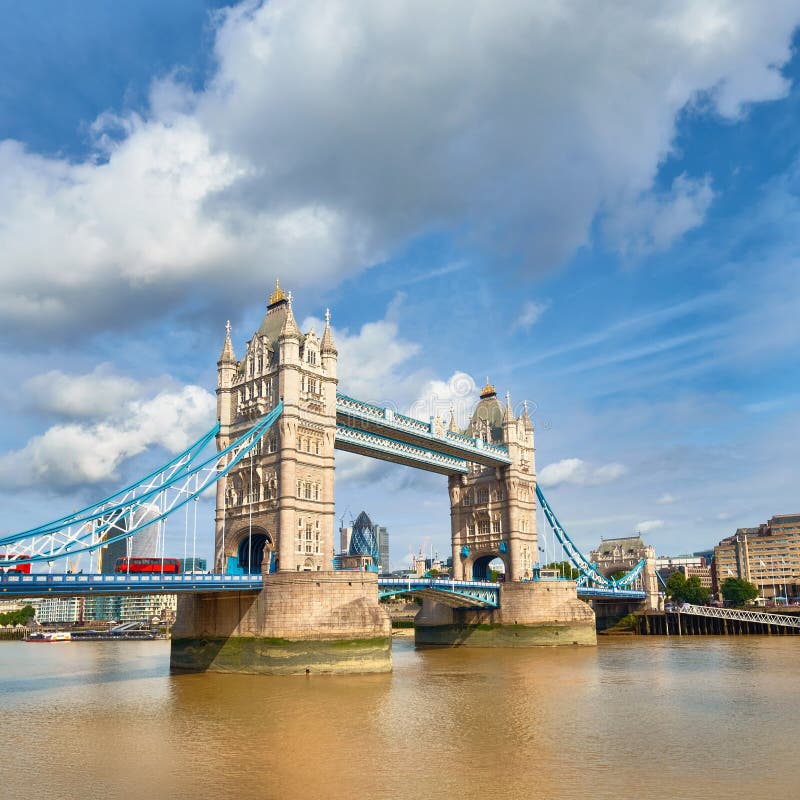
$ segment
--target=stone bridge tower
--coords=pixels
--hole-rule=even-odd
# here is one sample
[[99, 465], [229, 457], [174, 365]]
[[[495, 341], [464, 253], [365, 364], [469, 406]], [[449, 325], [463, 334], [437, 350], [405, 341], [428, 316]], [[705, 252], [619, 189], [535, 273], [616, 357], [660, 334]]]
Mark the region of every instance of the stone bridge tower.
[[[471, 464], [469, 474], [449, 477], [454, 578], [464, 580], [482, 580], [488, 577], [487, 567], [492, 560], [499, 557], [505, 563], [506, 581], [518, 581], [532, 577], [534, 563], [538, 561], [535, 494], [536, 482], [533, 426], [526, 407], [519, 418], [514, 418], [508, 394], [504, 408], [487, 379], [468, 427], [463, 434], [482, 439], [486, 444], [506, 446], [512, 464], [501, 469]], [[450, 430], [458, 431], [451, 416]]]
[[293, 316], [291, 294], [287, 296], [276, 281], [263, 321], [248, 343], [241, 361], [235, 358], [228, 325], [218, 368], [218, 414], [221, 429], [217, 439], [218, 449], [225, 447], [283, 399], [284, 409], [280, 418], [249, 457], [243, 459], [224, 481], [217, 482], [215, 546], [215, 567], [216, 571], [273, 572], [279, 571], [312, 572], [332, 570], [334, 525], [334, 446], [336, 427], [337, 356], [327, 311], [324, 331], [320, 339], [313, 329], [302, 334]]

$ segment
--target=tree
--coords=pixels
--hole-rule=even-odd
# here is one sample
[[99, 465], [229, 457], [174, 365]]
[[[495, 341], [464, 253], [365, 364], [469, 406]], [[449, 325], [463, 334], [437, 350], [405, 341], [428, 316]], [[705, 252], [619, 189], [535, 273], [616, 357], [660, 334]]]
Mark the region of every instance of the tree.
[[703, 605], [708, 602], [710, 593], [708, 589], [702, 586], [699, 576], [692, 576], [687, 579], [682, 571], [676, 571], [669, 576], [666, 586], [666, 594], [679, 602], [685, 602], [694, 605]]
[[743, 579], [735, 578], [727, 578], [723, 583], [721, 588], [724, 600], [736, 606], [742, 605], [748, 601], [756, 598], [759, 593], [758, 587], [751, 583]]
[[709, 602], [710, 590], [702, 585], [699, 576], [691, 576], [686, 581], [683, 591], [683, 600], [688, 603], [694, 605], [704, 605]]
[[27, 605], [21, 609], [4, 613], [0, 613], [0, 625], [18, 625], [16, 624], [26, 625], [35, 617], [35, 610], [31, 605]]
[[667, 579], [665, 591], [667, 596], [679, 600], [684, 600], [682, 595], [686, 584], [686, 579], [683, 573], [679, 570], [672, 573]]

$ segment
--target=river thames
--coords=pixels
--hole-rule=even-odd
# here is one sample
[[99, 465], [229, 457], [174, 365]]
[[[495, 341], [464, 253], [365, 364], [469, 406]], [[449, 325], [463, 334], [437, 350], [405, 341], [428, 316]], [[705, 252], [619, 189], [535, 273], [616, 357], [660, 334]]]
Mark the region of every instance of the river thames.
[[394, 671], [391, 675], [281, 678], [239, 675], [170, 675], [168, 642], [0, 643], [0, 740], [3, 746], [2, 798], [125, 798], [238, 798], [524, 798], [794, 798], [800, 796], [798, 646], [796, 637], [728, 637], [602, 639], [598, 647], [522, 650], [415, 650], [409, 640], [394, 641]]

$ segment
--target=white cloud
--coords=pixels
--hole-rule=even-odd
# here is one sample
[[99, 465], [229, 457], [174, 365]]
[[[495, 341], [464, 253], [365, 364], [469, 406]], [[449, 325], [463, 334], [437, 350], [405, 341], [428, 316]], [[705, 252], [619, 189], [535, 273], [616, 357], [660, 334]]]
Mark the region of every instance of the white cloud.
[[664, 527], [665, 524], [663, 520], [647, 520], [636, 523], [635, 530], [643, 534], [645, 534]]
[[[404, 298], [399, 294], [388, 308], [384, 319], [365, 322], [357, 332], [331, 326], [338, 355], [339, 390], [358, 399], [390, 407], [399, 411], [405, 411], [406, 405], [423, 379], [410, 362], [422, 350], [418, 343], [401, 338], [395, 315]], [[304, 319], [301, 326], [304, 331], [313, 327], [320, 336], [325, 324], [312, 316]]]
[[5, 488], [43, 486], [56, 491], [62, 491], [85, 485], [117, 480], [119, 476], [118, 469], [123, 462], [156, 444], [174, 453], [182, 450], [212, 426], [216, 402], [213, 395], [200, 387], [189, 385], [178, 391], [164, 391], [150, 399], [129, 401], [106, 419], [94, 422], [58, 424], [29, 440], [22, 449], [0, 455], [0, 485]]
[[455, 414], [456, 423], [461, 429], [465, 428], [479, 398], [479, 389], [473, 378], [465, 372], [458, 371], [453, 373], [447, 381], [437, 380], [429, 380], [422, 386], [416, 399], [407, 410], [409, 415], [425, 421], [437, 416], [441, 417], [445, 425], [449, 424], [451, 409]]
[[669, 504], [674, 503], [675, 499], [673, 495], [667, 492], [665, 492], [655, 501], [659, 504]]
[[122, 117], [103, 114], [94, 127], [96, 148], [83, 162], [39, 156], [15, 141], [0, 142], [0, 326], [6, 330], [90, 330], [128, 325], [190, 292], [199, 305], [249, 297], [254, 287], [262, 288], [264, 260], [297, 288], [328, 285], [383, 258], [396, 246], [431, 229], [461, 231], [535, 270], [554, 265], [588, 242], [595, 217], [616, 210], [608, 225], [619, 245], [632, 253], [662, 248], [702, 220], [712, 196], [708, 181], [680, 176], [665, 196], [652, 196], [654, 177], [671, 150], [677, 115], [686, 109], [738, 118], [748, 103], [781, 97], [790, 85], [779, 70], [790, 54], [790, 38], [800, 15], [796, 2], [773, 0], [768, 15], [756, 4], [700, 0], [665, 5], [505, 2], [374, 3], [272, 0], [268, 3], [247, 2], [216, 15], [215, 72], [198, 93], [167, 79], [154, 85], [149, 109]]
[[539, 319], [542, 315], [550, 306], [550, 302], [527, 301], [524, 305], [513, 327], [525, 330], [529, 330]]
[[644, 194], [619, 204], [606, 222], [606, 230], [622, 252], [631, 256], [640, 256], [648, 253], [665, 250], [687, 232], [701, 225], [714, 197], [709, 176], [694, 181], [681, 174], [673, 182], [670, 192], [665, 194]]
[[99, 365], [92, 373], [80, 375], [67, 374], [59, 370], [54, 370], [34, 376], [26, 381], [22, 387], [30, 404], [40, 410], [71, 418], [92, 418], [103, 417], [120, 410], [125, 403], [142, 395], [143, 387], [139, 382], [129, 377], [114, 374], [109, 365]]
[[613, 462], [597, 467], [593, 467], [579, 458], [568, 458], [548, 465], [538, 471], [538, 481], [541, 486], [550, 488], [565, 484], [570, 484], [586, 486], [597, 486], [610, 483], [618, 479], [627, 473], [627, 468], [619, 463]]

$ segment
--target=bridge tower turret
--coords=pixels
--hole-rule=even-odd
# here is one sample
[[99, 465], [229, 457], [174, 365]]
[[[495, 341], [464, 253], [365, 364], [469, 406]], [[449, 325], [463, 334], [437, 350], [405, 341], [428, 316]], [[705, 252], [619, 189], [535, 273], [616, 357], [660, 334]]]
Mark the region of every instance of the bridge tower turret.
[[215, 563], [218, 569], [308, 572], [324, 571], [332, 569], [334, 517], [334, 448], [336, 421], [337, 356], [328, 315], [322, 342], [312, 329], [303, 335], [294, 317], [291, 297], [276, 283], [262, 323], [247, 345], [243, 360], [236, 362], [228, 331], [219, 369], [218, 408], [221, 426], [219, 447], [245, 431], [282, 398], [285, 407], [279, 420], [250, 458], [244, 459], [225, 481], [218, 481], [216, 551]]
[[464, 432], [487, 446], [502, 446], [506, 448], [512, 463], [504, 468], [488, 468], [473, 463], [467, 476], [450, 476], [451, 519], [454, 577], [465, 580], [488, 578], [487, 567], [492, 560], [499, 557], [505, 565], [506, 581], [518, 581], [532, 577], [533, 565], [537, 559], [537, 539], [535, 505], [535, 473], [533, 429], [526, 407], [521, 418], [515, 418], [508, 394], [504, 408], [499, 401], [494, 388], [487, 379], [469, 425]]

